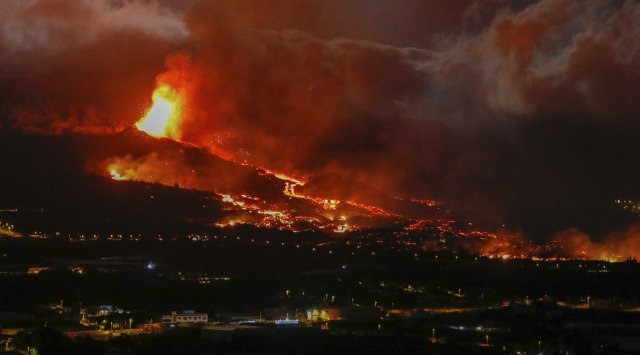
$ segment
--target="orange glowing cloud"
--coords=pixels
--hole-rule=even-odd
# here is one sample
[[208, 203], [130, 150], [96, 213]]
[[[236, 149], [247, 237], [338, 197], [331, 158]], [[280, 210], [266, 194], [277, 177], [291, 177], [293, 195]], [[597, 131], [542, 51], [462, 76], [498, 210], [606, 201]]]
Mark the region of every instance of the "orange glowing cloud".
[[569, 229], [562, 232], [558, 233], [557, 238], [558, 243], [563, 250], [568, 256], [577, 258], [613, 261], [622, 261], [629, 257], [637, 258], [640, 257], [640, 225], [634, 224], [623, 231], [610, 234], [599, 240], [595, 240], [587, 234], [575, 228]]

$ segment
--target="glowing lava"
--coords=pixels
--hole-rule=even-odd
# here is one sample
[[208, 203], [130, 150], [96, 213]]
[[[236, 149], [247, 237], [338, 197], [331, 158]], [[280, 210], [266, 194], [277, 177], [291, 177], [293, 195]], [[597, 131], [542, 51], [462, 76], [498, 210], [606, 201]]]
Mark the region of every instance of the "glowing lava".
[[179, 133], [179, 126], [183, 111], [184, 99], [180, 93], [166, 83], [157, 87], [152, 96], [152, 105], [148, 112], [134, 125], [140, 130], [154, 137], [162, 137], [177, 138]]
[[122, 180], [126, 180], [126, 177], [122, 176], [116, 169], [111, 169], [110, 171], [110, 175], [113, 180], [122, 181]]

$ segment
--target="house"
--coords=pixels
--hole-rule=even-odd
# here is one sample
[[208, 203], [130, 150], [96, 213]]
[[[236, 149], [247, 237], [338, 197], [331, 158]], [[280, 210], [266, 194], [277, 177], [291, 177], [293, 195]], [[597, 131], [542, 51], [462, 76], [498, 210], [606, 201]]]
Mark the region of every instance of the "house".
[[197, 324], [202, 324], [206, 325], [208, 321], [208, 313], [196, 313], [193, 311], [185, 311], [181, 313], [175, 312], [177, 311], [172, 311], [171, 314], [162, 316], [162, 323], [167, 324], [176, 324], [180, 325]]

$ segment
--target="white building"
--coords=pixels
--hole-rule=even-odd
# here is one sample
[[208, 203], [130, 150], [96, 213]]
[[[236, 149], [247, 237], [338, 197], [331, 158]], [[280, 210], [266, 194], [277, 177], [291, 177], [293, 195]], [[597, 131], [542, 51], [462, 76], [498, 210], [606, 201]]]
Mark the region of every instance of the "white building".
[[176, 312], [172, 311], [170, 315], [162, 315], [162, 323], [185, 324], [207, 324], [208, 320], [208, 313], [196, 313], [193, 311], [185, 311], [181, 313]]

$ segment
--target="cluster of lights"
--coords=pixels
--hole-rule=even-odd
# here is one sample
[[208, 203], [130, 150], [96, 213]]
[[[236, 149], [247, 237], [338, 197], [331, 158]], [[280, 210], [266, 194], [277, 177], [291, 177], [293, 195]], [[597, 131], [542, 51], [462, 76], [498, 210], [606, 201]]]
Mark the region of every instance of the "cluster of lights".
[[640, 215], [640, 202], [627, 199], [616, 199], [618, 200], [614, 200], [614, 204], [618, 206], [624, 210], [630, 213]]

